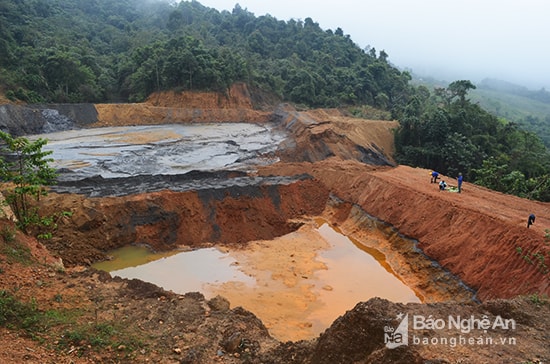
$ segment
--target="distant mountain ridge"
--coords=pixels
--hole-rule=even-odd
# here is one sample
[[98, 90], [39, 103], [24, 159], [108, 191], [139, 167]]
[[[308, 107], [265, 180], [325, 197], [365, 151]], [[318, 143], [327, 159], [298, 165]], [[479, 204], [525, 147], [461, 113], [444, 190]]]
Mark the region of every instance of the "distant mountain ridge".
[[537, 91], [529, 90], [528, 88], [509, 82], [501, 80], [489, 78], [484, 78], [477, 86], [481, 89], [487, 89], [511, 94], [521, 96], [535, 100], [545, 103], [550, 104], [550, 93], [543, 88]]
[[[468, 98], [473, 102], [478, 104], [486, 111], [498, 117], [517, 124], [523, 129], [534, 133], [538, 135], [547, 147], [550, 147], [550, 93], [543, 88], [537, 91], [528, 89], [527, 87], [503, 80], [490, 78], [486, 78], [476, 85], [476, 89], [472, 90], [468, 93]], [[431, 89], [448, 87], [449, 82], [442, 80], [438, 80], [429, 76], [420, 76], [412, 73], [412, 79], [411, 83], [415, 85], [423, 85]]]

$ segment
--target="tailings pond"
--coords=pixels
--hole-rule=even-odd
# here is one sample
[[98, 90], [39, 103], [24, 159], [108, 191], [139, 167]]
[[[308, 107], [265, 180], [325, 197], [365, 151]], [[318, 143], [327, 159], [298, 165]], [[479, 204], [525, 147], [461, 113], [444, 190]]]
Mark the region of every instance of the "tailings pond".
[[166, 175], [183, 174], [190, 171], [204, 171], [226, 169], [245, 169], [255, 165], [271, 163], [277, 160], [271, 156], [285, 135], [267, 124], [263, 125], [244, 123], [213, 123], [211, 124], [180, 124], [152, 126], [112, 127], [64, 131], [34, 136], [41, 137], [49, 142], [43, 149], [54, 152], [51, 156], [54, 160], [53, 167], [61, 170], [60, 180], [78, 180], [86, 177], [99, 176], [106, 178], [161, 174]]
[[[360, 238], [346, 236], [321, 217], [304, 217], [298, 230], [271, 240], [251, 241], [238, 248], [217, 247], [153, 254], [146, 247], [130, 246], [110, 253], [112, 260], [99, 263], [94, 267], [124, 278], [137, 278], [178, 293], [200, 291], [208, 298], [220, 295], [229, 299], [231, 307], [242, 306], [257, 315], [276, 338], [282, 341], [313, 338], [326, 329], [335, 319], [360, 302], [377, 296], [396, 302], [430, 302], [449, 299], [464, 301], [472, 299], [473, 293], [414, 248], [416, 243], [400, 237], [394, 232], [388, 235], [377, 223], [369, 223], [354, 230], [361, 232]], [[272, 126], [243, 123], [217, 123], [105, 128], [66, 131], [36, 136], [49, 140], [45, 149], [53, 151], [54, 165], [61, 173], [58, 191], [85, 194], [89, 196], [113, 196], [163, 189], [183, 188], [180, 176], [208, 173], [216, 175], [212, 183], [223, 183], [223, 173], [243, 173], [243, 183], [261, 183], [246, 173], [257, 166], [276, 162], [275, 151], [287, 135]], [[134, 184], [143, 175], [153, 179], [141, 179], [141, 185], [120, 189], [121, 183]], [[363, 214], [358, 210], [357, 221], [362, 224]], [[240, 178], [231, 178], [232, 183], [241, 183]], [[73, 183], [88, 180], [85, 184]]]
[[[162, 254], [153, 254], [143, 247], [128, 247], [111, 252], [113, 260], [95, 264], [96, 269], [108, 271], [114, 276], [131, 279], [135, 278], [150, 282], [180, 294], [197, 291], [209, 298], [220, 295], [228, 299], [232, 307], [241, 306], [258, 316], [273, 336], [282, 341], [314, 338], [330, 326], [336, 318], [352, 308], [359, 302], [378, 297], [401, 303], [435, 301], [440, 297], [428, 297], [425, 292], [415, 292], [392, 268], [383, 253], [344, 235], [321, 218], [310, 220], [296, 231], [273, 240], [250, 242], [245, 249], [210, 248], [191, 251], [179, 251]], [[379, 231], [373, 231], [370, 239], [382, 246], [389, 243]], [[450, 285], [460, 286], [460, 282], [452, 278]], [[412, 246], [413, 242], [403, 238], [403, 243]]]

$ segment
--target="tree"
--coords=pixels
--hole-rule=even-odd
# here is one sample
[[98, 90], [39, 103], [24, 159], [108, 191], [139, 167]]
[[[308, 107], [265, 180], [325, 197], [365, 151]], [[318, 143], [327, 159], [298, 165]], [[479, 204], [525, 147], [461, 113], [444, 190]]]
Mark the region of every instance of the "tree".
[[465, 97], [470, 89], [476, 89], [476, 87], [471, 81], [467, 80], [458, 80], [450, 83], [447, 89], [450, 94], [450, 98], [459, 97], [461, 105], [464, 105], [465, 101]]
[[10, 204], [17, 219], [18, 228], [26, 232], [30, 225], [36, 225], [40, 224], [40, 218], [36, 207], [32, 205], [32, 199], [38, 201], [41, 195], [46, 193], [44, 186], [53, 182], [56, 176], [55, 171], [48, 164], [54, 160], [47, 157], [53, 152], [41, 150], [48, 141], [40, 138], [33, 142], [23, 137], [13, 138], [10, 134], [0, 131], [0, 139], [3, 143], [1, 150], [2, 157], [0, 159], [0, 176], [3, 181], [7, 183], [6, 201]]

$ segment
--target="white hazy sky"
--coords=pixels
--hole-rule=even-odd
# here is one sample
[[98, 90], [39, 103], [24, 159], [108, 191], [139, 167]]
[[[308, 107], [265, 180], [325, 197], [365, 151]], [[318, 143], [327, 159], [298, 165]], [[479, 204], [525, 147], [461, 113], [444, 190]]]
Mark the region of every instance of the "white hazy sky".
[[411, 69], [418, 74], [431, 76], [448, 81], [467, 79], [475, 83], [486, 77], [495, 78], [512, 82], [534, 89], [545, 88], [550, 91], [550, 0], [340, 0], [336, 1], [318, 0], [197, 0], [203, 5], [220, 10], [232, 10], [237, 4], [258, 16], [269, 14], [280, 20], [312, 18], [323, 30], [341, 28], [356, 43], [362, 48], [369, 46], [388, 52], [390, 62], [399, 67]]

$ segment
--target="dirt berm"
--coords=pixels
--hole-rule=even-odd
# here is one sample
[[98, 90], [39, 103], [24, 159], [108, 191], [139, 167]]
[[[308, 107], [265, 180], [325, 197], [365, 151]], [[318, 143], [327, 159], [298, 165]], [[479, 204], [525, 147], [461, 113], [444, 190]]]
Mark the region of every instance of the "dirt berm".
[[[269, 109], [243, 85], [237, 85], [226, 94], [159, 94], [138, 105], [96, 105], [98, 121], [93, 126], [180, 122], [244, 121], [258, 123], [273, 122], [290, 134], [278, 151], [279, 162], [250, 173], [233, 171], [201, 173], [159, 181], [120, 179], [111, 182], [98, 179], [64, 184], [40, 202], [44, 212], [72, 211], [72, 215], [60, 218], [54, 237], [43, 245], [18, 233], [17, 237], [26, 243], [40, 264], [25, 266], [12, 261], [3, 249], [0, 285], [22, 299], [33, 299], [40, 309], [79, 308], [82, 322], [123, 323], [126, 337], [139, 338], [141, 345], [122, 344], [97, 351], [85, 338], [55, 350], [66, 338], [63, 329], [41, 338], [45, 346], [14, 330], [1, 328], [4, 348], [0, 353], [0, 362], [67, 363], [483, 363], [541, 363], [550, 361], [550, 305], [544, 296], [550, 293], [548, 266], [549, 250], [545, 229], [550, 227], [549, 205], [496, 193], [465, 182], [463, 193], [439, 192], [437, 186], [429, 183], [429, 171], [396, 165], [392, 159], [394, 122], [354, 119], [337, 110], [298, 111], [286, 104]], [[88, 267], [90, 263], [104, 258], [107, 250], [139, 241], [161, 251], [184, 245], [191, 247], [218, 245], [246, 248], [248, 241], [278, 237], [300, 227], [302, 217], [322, 215], [346, 234], [361, 236], [362, 221], [355, 211], [367, 213], [390, 224], [405, 235], [418, 240], [420, 250], [476, 291], [479, 302], [442, 302], [406, 305], [375, 298], [350, 308], [316, 339], [282, 343], [271, 337], [265, 326], [253, 313], [232, 305], [220, 296], [207, 301], [200, 293], [176, 294], [141, 281], [116, 279]], [[446, 320], [454, 316], [467, 320], [459, 327], [447, 325], [416, 327], [419, 317]], [[402, 322], [409, 323], [407, 344], [389, 348], [387, 335], [403, 329]], [[538, 215], [535, 225], [528, 230], [525, 219], [531, 213]], [[328, 211], [327, 203], [338, 199], [341, 209]], [[200, 188], [174, 188], [189, 183]], [[131, 189], [137, 182], [143, 191]], [[60, 270], [59, 257], [66, 266]], [[453, 178], [443, 176], [451, 185]], [[5, 233], [3, 245], [9, 244]], [[487, 329], [482, 321], [492, 323]], [[87, 196], [93, 190], [96, 197]]]

